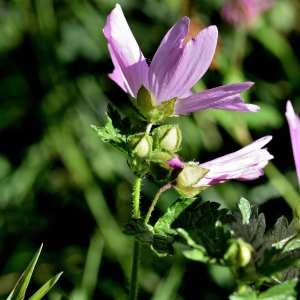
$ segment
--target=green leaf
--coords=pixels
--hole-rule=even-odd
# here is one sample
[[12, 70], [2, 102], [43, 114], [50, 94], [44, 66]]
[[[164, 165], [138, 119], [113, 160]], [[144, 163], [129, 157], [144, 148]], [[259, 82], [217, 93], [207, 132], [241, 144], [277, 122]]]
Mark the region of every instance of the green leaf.
[[299, 237], [295, 237], [297, 238], [294, 238], [288, 241], [284, 246], [284, 247], [283, 251], [286, 252], [292, 251], [300, 248], [300, 239]]
[[37, 252], [35, 254], [33, 258], [17, 282], [14, 288], [6, 300], [22, 300], [25, 298], [25, 294], [30, 281], [35, 267], [41, 252], [43, 245], [41, 245]]
[[39, 300], [43, 298], [56, 283], [61, 276], [63, 272], [60, 272], [49, 280], [39, 289], [28, 299], [31, 300]]
[[252, 245], [254, 249], [257, 249], [261, 247], [264, 243], [264, 237], [266, 226], [265, 216], [261, 213], [262, 214], [258, 214], [258, 208], [254, 207], [251, 214], [248, 224], [244, 224], [243, 221], [243, 216], [239, 213], [240, 214], [235, 214], [235, 222], [231, 223], [231, 227], [234, 232], [235, 236], [241, 238], [248, 243]]
[[154, 231], [161, 234], [166, 233], [172, 233], [176, 232], [175, 230], [171, 228], [171, 225], [186, 208], [193, 203], [195, 199], [191, 198], [181, 198], [176, 201], [169, 207], [168, 208], [164, 215], [160, 217], [157, 221], [154, 226]]
[[241, 198], [238, 204], [238, 206], [240, 210], [242, 217], [242, 223], [245, 224], [249, 224], [250, 219], [251, 215], [251, 206], [248, 200], [244, 198]]
[[284, 245], [295, 236], [297, 232], [295, 228], [293, 223], [289, 223], [285, 216], [281, 216], [283, 217], [278, 218], [274, 226], [270, 232], [268, 232], [268, 237], [273, 247], [275, 242], [276, 243], [280, 242], [279, 241], [284, 243]]
[[[133, 104], [132, 102], [125, 102], [127, 103], [122, 103], [127, 107], [121, 107], [120, 110], [124, 115], [125, 113], [125, 117], [121, 116], [121, 115], [118, 110], [114, 108], [111, 104], [108, 104], [107, 111], [107, 113], [112, 121], [113, 121], [113, 126], [119, 130], [122, 135], [128, 135], [133, 134], [137, 132], [143, 131], [146, 125], [142, 115], [141, 116], [139, 112]], [[119, 109], [119, 105], [118, 103], [118, 107]]]
[[260, 300], [296, 300], [296, 293], [295, 289], [297, 282], [296, 280], [290, 280], [281, 284], [274, 286], [270, 288], [266, 291], [260, 294], [258, 298]]
[[181, 236], [187, 245], [187, 246], [178, 244], [181, 247], [179, 247], [183, 255], [187, 258], [191, 260], [207, 263], [211, 260], [207, 254], [206, 250], [203, 246], [196, 243], [190, 236], [187, 231], [186, 231], [182, 228], [178, 228], [177, 231], [179, 235], [180, 236]]
[[121, 134], [119, 129], [114, 127], [111, 118], [107, 115], [106, 114], [107, 119], [105, 124], [103, 127], [99, 127], [91, 124], [91, 128], [95, 130], [98, 135], [103, 142], [107, 142], [118, 148], [119, 150], [127, 152], [126, 151], [126, 136], [122, 134]]

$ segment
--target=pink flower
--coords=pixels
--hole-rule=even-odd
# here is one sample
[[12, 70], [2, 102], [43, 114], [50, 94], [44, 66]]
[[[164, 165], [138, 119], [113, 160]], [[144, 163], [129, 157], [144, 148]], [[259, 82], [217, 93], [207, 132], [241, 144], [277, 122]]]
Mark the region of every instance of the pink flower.
[[[201, 169], [208, 170], [198, 181], [193, 183], [192, 188], [199, 188], [205, 186], [209, 186], [225, 182], [232, 179], [243, 180], [253, 180], [263, 175], [263, 169], [267, 164], [269, 160], [274, 157], [268, 152], [266, 148], [262, 148], [273, 138], [270, 136], [266, 136], [257, 140], [237, 151], [218, 158], [205, 163], [197, 164]], [[181, 165], [178, 162], [179, 157], [177, 157], [167, 162], [171, 168], [177, 168]], [[189, 166], [195, 166], [195, 163], [185, 163]]]
[[124, 16], [120, 5], [117, 4], [107, 18], [103, 31], [108, 43], [108, 47], [114, 67], [113, 72], [108, 76], [132, 97], [136, 98], [139, 90], [143, 86], [149, 91], [156, 106], [160, 105], [163, 102], [176, 98], [173, 115], [187, 114], [194, 111], [211, 108], [241, 111], [257, 111], [259, 107], [252, 104], [245, 104], [239, 93], [250, 88], [254, 83], [248, 82], [226, 85], [221, 86], [197, 93], [192, 93], [191, 89], [202, 76], [204, 75], [211, 63], [214, 55], [217, 43], [218, 33], [216, 26], [210, 26], [201, 31], [196, 37], [188, 41], [185, 39], [188, 33], [189, 25], [190, 21], [188, 17], [183, 17], [170, 29], [162, 40], [150, 64], [148, 64], [133, 35]]
[[236, 26], [242, 25], [247, 26], [252, 25], [256, 20], [259, 15], [266, 10], [270, 8], [271, 4], [271, 0], [230, 0], [225, 3], [222, 9], [221, 14], [224, 19], [229, 23]]
[[293, 107], [290, 101], [287, 101], [286, 108], [286, 112], [285, 114], [288, 122], [290, 133], [291, 140], [294, 159], [295, 161], [296, 169], [299, 185], [300, 187], [300, 121], [299, 117], [295, 114]]

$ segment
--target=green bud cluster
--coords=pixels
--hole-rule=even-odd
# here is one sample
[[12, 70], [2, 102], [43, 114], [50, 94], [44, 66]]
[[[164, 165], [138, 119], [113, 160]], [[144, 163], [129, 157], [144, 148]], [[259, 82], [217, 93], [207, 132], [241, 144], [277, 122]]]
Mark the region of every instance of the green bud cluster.
[[161, 177], [166, 178], [171, 171], [166, 162], [174, 156], [177, 151], [179, 151], [181, 145], [182, 137], [180, 129], [178, 125], [163, 125], [156, 127], [151, 133], [139, 133], [131, 135], [127, 137], [127, 143], [129, 158], [129, 166], [139, 175], [144, 175], [147, 173], [151, 173], [155, 178]]

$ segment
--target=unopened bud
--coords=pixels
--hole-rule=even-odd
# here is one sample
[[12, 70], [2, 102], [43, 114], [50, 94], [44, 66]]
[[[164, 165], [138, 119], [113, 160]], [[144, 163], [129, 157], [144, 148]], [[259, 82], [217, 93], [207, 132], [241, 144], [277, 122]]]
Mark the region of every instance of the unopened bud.
[[225, 259], [229, 261], [234, 265], [236, 265], [240, 267], [244, 267], [250, 263], [251, 259], [253, 250], [252, 246], [240, 238], [236, 240], [232, 240], [231, 244], [228, 249], [224, 257]]
[[156, 148], [173, 153], [177, 152], [179, 149], [181, 144], [182, 138], [182, 136], [180, 128], [176, 125], [162, 125], [153, 130], [153, 134], [155, 147]]
[[142, 133], [143, 134], [139, 134], [131, 135], [128, 139], [129, 146], [131, 149], [132, 153], [140, 158], [144, 158], [150, 155], [152, 148], [152, 138], [148, 135], [146, 135]]

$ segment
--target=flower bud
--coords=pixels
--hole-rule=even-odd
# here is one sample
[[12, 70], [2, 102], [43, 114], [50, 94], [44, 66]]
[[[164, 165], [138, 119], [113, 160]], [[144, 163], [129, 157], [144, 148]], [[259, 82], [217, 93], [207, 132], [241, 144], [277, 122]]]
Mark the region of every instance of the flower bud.
[[134, 155], [140, 158], [144, 158], [150, 155], [152, 150], [152, 139], [149, 135], [142, 133], [141, 134], [137, 134], [129, 136], [128, 141], [129, 147], [133, 155]]
[[250, 263], [251, 259], [253, 250], [252, 246], [243, 240], [239, 238], [239, 239], [230, 241], [232, 242], [228, 249], [225, 255], [224, 256], [225, 260], [227, 260], [233, 264], [233, 265], [237, 265], [239, 267], [244, 267]]
[[155, 147], [156, 148], [166, 151], [170, 153], [174, 153], [178, 151], [180, 147], [182, 139], [182, 136], [181, 131], [178, 125], [162, 125], [153, 130], [153, 134]]

